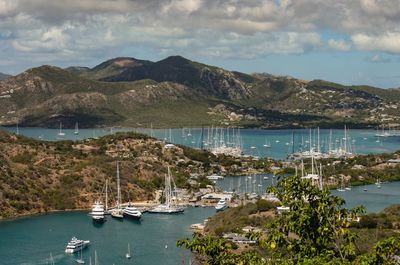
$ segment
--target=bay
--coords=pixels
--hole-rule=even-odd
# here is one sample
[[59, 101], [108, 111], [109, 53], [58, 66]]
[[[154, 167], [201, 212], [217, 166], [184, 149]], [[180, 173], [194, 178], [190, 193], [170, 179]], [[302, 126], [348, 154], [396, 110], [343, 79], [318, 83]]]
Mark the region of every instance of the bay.
[[[94, 251], [96, 250], [100, 265], [144, 264], [148, 265], [155, 264], [173, 265], [178, 264], [189, 264], [191, 256], [190, 252], [183, 248], [178, 248], [176, 244], [177, 240], [191, 236], [190, 224], [201, 222], [215, 213], [214, 207], [199, 208], [189, 207], [184, 214], [174, 215], [144, 214], [140, 222], [125, 219], [121, 221], [108, 217], [106, 222], [100, 226], [95, 226], [86, 212], [64, 212], [0, 222], [0, 265], [30, 265], [49, 264], [49, 257], [51, 252], [56, 264], [63, 265], [77, 264], [74, 260], [78, 258], [78, 254], [73, 255], [64, 253], [67, 242], [74, 236], [91, 241], [90, 246], [83, 251], [83, 258], [89, 265], [89, 256], [94, 257]], [[130, 260], [125, 258], [128, 243], [130, 244], [132, 256]]]
[[[400, 204], [400, 181], [393, 182], [382, 183], [380, 189], [376, 184], [357, 186], [351, 187], [351, 190], [347, 190], [343, 192], [338, 191], [335, 189], [330, 192], [335, 195], [339, 196], [345, 199], [347, 208], [351, 208], [362, 205], [364, 206], [367, 212], [379, 212], [388, 207], [394, 204]], [[230, 191], [234, 190], [241, 193], [252, 193], [256, 193], [260, 195], [264, 194], [267, 188], [276, 184], [277, 180], [272, 174], [258, 174], [260, 175], [244, 176], [228, 176], [222, 179], [216, 181], [216, 185], [225, 191]]]
[[[65, 139], [72, 140], [81, 140], [93, 137], [99, 137], [113, 133], [131, 131], [142, 133], [153, 136], [159, 139], [168, 141], [174, 143], [196, 148], [205, 147], [205, 143], [209, 137], [210, 128], [153, 129], [143, 128], [106, 128], [80, 129], [78, 135], [74, 135], [74, 129], [66, 129], [62, 131], [66, 134], [61, 139], [58, 135], [59, 129], [54, 129], [31, 127], [19, 127], [19, 133], [32, 138], [53, 141]], [[256, 129], [241, 129], [240, 134], [242, 149], [244, 154], [262, 157], [270, 157], [276, 159], [285, 159], [292, 151], [309, 150], [309, 142], [310, 130], [306, 129], [298, 129], [294, 130], [290, 129], [274, 130]], [[388, 137], [376, 137], [377, 130], [351, 129], [347, 137], [350, 147], [355, 154], [372, 154], [398, 151], [400, 144], [400, 136]], [[330, 138], [330, 129], [320, 129], [320, 146], [322, 150], [327, 150], [330, 142], [333, 149], [337, 147], [344, 138], [344, 130], [334, 129]], [[220, 135], [224, 135], [224, 142], [232, 141], [233, 129], [218, 129]], [[312, 129], [311, 134], [313, 148], [317, 146], [317, 131]], [[16, 132], [18, 128], [12, 127], [3, 127], [10, 132]], [[267, 143], [270, 147], [268, 148], [264, 147]]]

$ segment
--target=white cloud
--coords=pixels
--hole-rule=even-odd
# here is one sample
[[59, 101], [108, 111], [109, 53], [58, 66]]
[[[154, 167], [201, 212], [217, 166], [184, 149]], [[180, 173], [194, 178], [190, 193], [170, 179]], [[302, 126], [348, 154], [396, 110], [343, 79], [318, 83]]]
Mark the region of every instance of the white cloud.
[[[221, 1], [209, 0], [84, 0], [55, 1], [51, 0], [0, 0], [0, 37], [7, 48], [7, 54], [1, 48], [0, 55], [6, 59], [11, 48], [17, 53], [23, 53], [25, 58], [82, 58], [104, 54], [111, 49], [122, 50], [128, 47], [145, 47], [159, 54], [170, 53], [178, 54], [182, 53], [204, 55], [213, 57], [249, 58], [271, 54], [299, 54], [318, 49], [346, 51], [353, 49], [368, 50], [379, 52], [400, 53], [400, 6], [398, 0], [343, 0], [337, 1], [315, 0], [228, 0]], [[328, 41], [321, 41], [322, 32], [328, 32]], [[329, 37], [330, 31], [334, 37]], [[351, 42], [344, 39], [351, 38]]]
[[351, 49], [351, 43], [349, 43], [343, 40], [339, 40], [329, 39], [328, 42], [328, 46], [333, 49], [341, 51], [347, 51]]
[[354, 44], [357, 48], [361, 50], [376, 51], [381, 51], [391, 53], [400, 53], [400, 32], [388, 32], [378, 35], [358, 34], [352, 35], [352, 40]]

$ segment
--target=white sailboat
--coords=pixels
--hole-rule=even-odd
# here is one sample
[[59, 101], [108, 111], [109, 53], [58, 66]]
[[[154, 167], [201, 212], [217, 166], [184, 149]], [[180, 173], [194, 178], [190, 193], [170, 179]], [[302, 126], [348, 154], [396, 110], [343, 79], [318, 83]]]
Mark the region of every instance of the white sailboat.
[[381, 182], [379, 178], [377, 178], [375, 185], [379, 188], [381, 188]]
[[345, 190], [343, 180], [343, 175], [341, 179], [341, 184], [340, 188], [337, 189], [337, 191], [342, 192], [346, 191]]
[[75, 127], [75, 129], [74, 134], [77, 135], [79, 134], [78, 122], [76, 122]]
[[65, 134], [66, 133], [62, 132], [62, 124], [60, 121], [59, 130], [58, 136], [65, 136]]
[[49, 260], [51, 265], [54, 265], [55, 264], [54, 259], [51, 252], [50, 251], [50, 256]]
[[127, 259], [130, 259], [131, 257], [130, 245], [128, 242], [128, 251], [125, 256], [126, 256]]
[[75, 260], [77, 261], [76, 262], [79, 264], [85, 264], [85, 262], [82, 257], [82, 249], [81, 247], [80, 254], [80, 258]]
[[122, 219], [123, 217], [123, 209], [120, 207], [121, 203], [121, 198], [120, 183], [119, 168], [119, 164], [117, 161], [117, 203], [116, 208], [114, 208], [111, 212], [111, 216], [114, 218]]
[[165, 175], [165, 190], [164, 188], [165, 203], [157, 206], [149, 210], [149, 213], [160, 213], [164, 214], [183, 213], [185, 208], [177, 206], [173, 200], [172, 199], [172, 193], [173, 193], [171, 185], [172, 176], [171, 175], [170, 169], [168, 166], [168, 174]]

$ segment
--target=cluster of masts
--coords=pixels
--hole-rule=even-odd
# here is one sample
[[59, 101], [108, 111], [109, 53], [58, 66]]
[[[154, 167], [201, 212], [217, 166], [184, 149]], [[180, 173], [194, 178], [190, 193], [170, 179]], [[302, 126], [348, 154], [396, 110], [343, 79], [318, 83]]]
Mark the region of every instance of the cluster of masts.
[[216, 155], [221, 155], [221, 154], [233, 156], [238, 157], [242, 156], [242, 140], [240, 134], [240, 128], [216, 128], [212, 127], [207, 129], [207, 136], [204, 142], [205, 149], [209, 150], [211, 152]]
[[[312, 158], [316, 159], [323, 158], [349, 158], [354, 157], [355, 153], [348, 130], [345, 125], [344, 130], [344, 134], [342, 138], [336, 139], [334, 140], [332, 136], [332, 130], [330, 130], [328, 142], [327, 147], [326, 145], [322, 148], [320, 140], [320, 132], [319, 128], [309, 130], [309, 140], [305, 142], [308, 144], [308, 150], [296, 152], [293, 151], [289, 158], [292, 160], [298, 160]], [[292, 137], [292, 145], [294, 150], [294, 137]]]
[[379, 138], [380, 137], [395, 137], [400, 136], [400, 132], [397, 130], [395, 130], [391, 129], [390, 125], [388, 125], [388, 129], [385, 130], [385, 125], [381, 125], [382, 129], [380, 131], [378, 127], [375, 136]]
[[[119, 169], [119, 164], [117, 161], [117, 197], [116, 204], [113, 208], [109, 209], [108, 204], [109, 199], [108, 196], [108, 180], [106, 180], [105, 187], [105, 208], [101, 199], [97, 200], [93, 205], [92, 210], [89, 214], [92, 218], [93, 222], [98, 223], [104, 223], [106, 220], [106, 215], [110, 214], [114, 218], [119, 219], [128, 218], [140, 220], [142, 216], [142, 212], [140, 210], [129, 203], [126, 207], [122, 207], [121, 200], [121, 195]], [[183, 213], [185, 208], [176, 205], [176, 186], [174, 181], [169, 166], [168, 171], [165, 175], [165, 186], [164, 191], [165, 203], [156, 206], [148, 210], [149, 213], [164, 213], [168, 214], [177, 213]]]

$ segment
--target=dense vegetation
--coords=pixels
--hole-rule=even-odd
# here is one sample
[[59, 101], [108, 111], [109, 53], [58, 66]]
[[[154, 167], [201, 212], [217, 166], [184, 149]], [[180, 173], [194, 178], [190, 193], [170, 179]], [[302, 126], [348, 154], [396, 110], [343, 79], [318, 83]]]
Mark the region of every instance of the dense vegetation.
[[[357, 239], [366, 237], [365, 229], [352, 228], [351, 226], [363, 225], [366, 219], [357, 224], [358, 217], [362, 216], [363, 208], [359, 207], [351, 210], [344, 208], [344, 200], [331, 194], [328, 190], [321, 190], [307, 181], [301, 181], [298, 177], [294, 176], [281, 180], [276, 187], [271, 188], [270, 191], [275, 193], [283, 205], [289, 207], [289, 211], [282, 213], [267, 221], [265, 226], [266, 232], [251, 233], [250, 238], [258, 239], [258, 247], [249, 249], [239, 252], [235, 251], [236, 245], [221, 238], [210, 235], [206, 236], [194, 235], [192, 240], [186, 239], [178, 241], [178, 246], [183, 246], [196, 253], [203, 264], [396, 264], [396, 255], [400, 255], [400, 239], [391, 233], [386, 233], [385, 238], [378, 242], [370, 241], [375, 246], [367, 248]], [[385, 211], [394, 214], [398, 210], [398, 206]]]
[[[204, 176], [214, 173], [219, 173], [223, 170], [228, 174], [233, 174], [241, 172], [242, 168], [258, 168], [263, 171], [269, 163], [267, 160], [264, 168], [251, 159], [238, 159], [226, 156], [218, 157], [206, 151], [198, 150], [178, 145], [174, 148], [165, 148], [165, 143], [145, 135], [131, 132], [108, 135], [98, 139], [90, 139], [82, 141], [61, 141], [51, 142], [39, 141], [26, 137], [13, 135], [5, 132], [0, 132], [0, 218], [7, 218], [25, 214], [45, 212], [54, 210], [77, 209], [88, 208], [94, 200], [104, 192], [105, 180], [109, 181], [110, 198], [114, 198], [116, 190], [116, 162], [120, 163], [121, 184], [123, 201], [153, 200], [156, 189], [163, 189], [164, 183], [164, 176], [169, 166], [177, 186], [192, 191], [197, 191], [212, 183]], [[191, 174], [197, 175], [190, 183]], [[115, 200], [110, 199], [110, 204]]]

